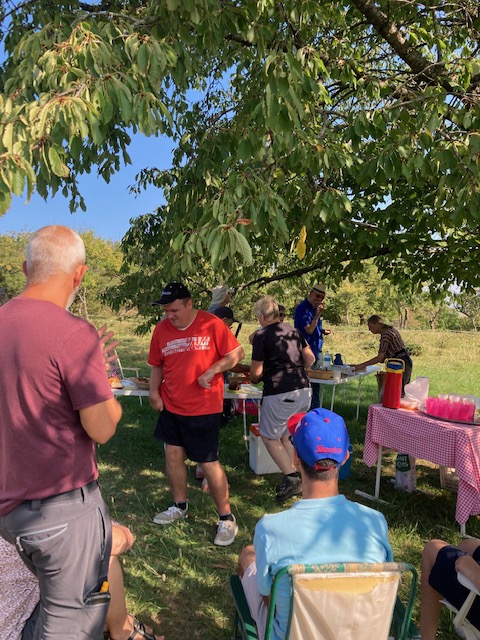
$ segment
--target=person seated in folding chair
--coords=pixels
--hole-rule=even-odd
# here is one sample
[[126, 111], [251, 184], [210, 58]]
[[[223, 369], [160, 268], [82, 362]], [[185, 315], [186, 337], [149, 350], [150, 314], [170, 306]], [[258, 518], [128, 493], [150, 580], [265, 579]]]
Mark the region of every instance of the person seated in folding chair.
[[[267, 616], [268, 599], [271, 589], [273, 577], [284, 567], [294, 563], [381, 562], [389, 562], [393, 560], [386, 520], [382, 514], [366, 506], [348, 500], [338, 492], [339, 467], [345, 463], [349, 455], [349, 436], [342, 417], [326, 409], [319, 408], [305, 413], [295, 414], [287, 421], [294, 449], [294, 460], [301, 473], [303, 497], [289, 509], [275, 514], [267, 514], [256, 525], [253, 544], [244, 548], [239, 557], [238, 570], [251, 614], [256, 623], [259, 639], [264, 639]], [[283, 640], [286, 632], [290, 603], [288, 578], [280, 578], [277, 605], [272, 640]]]
[[[446, 600], [458, 610], [462, 605], [470, 591], [458, 582], [456, 573], [461, 572], [480, 589], [480, 539], [463, 539], [457, 547], [450, 545], [446, 542], [436, 539], [430, 541], [425, 545], [422, 556], [421, 585], [420, 589], [421, 599], [420, 628], [422, 640], [435, 640], [442, 604], [442, 599]], [[476, 629], [480, 630], [480, 600], [476, 597], [466, 618]]]

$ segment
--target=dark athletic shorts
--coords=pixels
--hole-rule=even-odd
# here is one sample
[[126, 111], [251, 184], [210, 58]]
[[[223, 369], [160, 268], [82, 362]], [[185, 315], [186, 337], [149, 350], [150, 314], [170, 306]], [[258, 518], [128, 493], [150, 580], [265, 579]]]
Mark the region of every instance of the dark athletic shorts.
[[[444, 597], [444, 598], [458, 609], [461, 607], [469, 592], [466, 588], [458, 582], [455, 569], [455, 561], [460, 557], [466, 555], [464, 552], [453, 546], [447, 545], [440, 550], [429, 577], [429, 584]], [[467, 618], [476, 628], [480, 628], [480, 603], [478, 597], [474, 601]], [[475, 561], [480, 565], [480, 547], [477, 547], [473, 555]]]
[[218, 413], [195, 416], [186, 416], [175, 414], [164, 409], [159, 415], [154, 433], [154, 437], [168, 444], [183, 447], [187, 458], [196, 462], [210, 462], [218, 460], [219, 440], [219, 435], [222, 422], [222, 413]]

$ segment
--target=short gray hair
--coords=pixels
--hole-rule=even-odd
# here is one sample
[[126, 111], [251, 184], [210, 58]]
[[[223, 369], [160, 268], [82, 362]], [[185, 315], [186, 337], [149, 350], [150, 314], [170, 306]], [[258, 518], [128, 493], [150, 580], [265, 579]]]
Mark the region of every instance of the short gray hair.
[[279, 314], [279, 308], [278, 304], [275, 299], [271, 296], [264, 296], [255, 302], [253, 309], [255, 315], [258, 319], [262, 315], [267, 321], [274, 318], [278, 318]]
[[50, 277], [58, 273], [70, 273], [78, 266], [85, 263], [86, 256], [84, 243], [79, 234], [67, 227], [59, 225], [51, 225], [42, 228], [35, 232], [28, 244], [26, 254], [26, 267], [28, 284], [36, 284], [44, 282]]

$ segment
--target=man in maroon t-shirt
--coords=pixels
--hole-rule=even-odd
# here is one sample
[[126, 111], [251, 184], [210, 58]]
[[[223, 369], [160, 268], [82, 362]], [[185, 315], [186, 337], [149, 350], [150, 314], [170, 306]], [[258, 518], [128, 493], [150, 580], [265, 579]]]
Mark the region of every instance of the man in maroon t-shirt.
[[109, 602], [107, 574], [111, 543], [111, 526], [107, 508], [101, 496], [97, 482], [98, 473], [95, 456], [95, 443], [105, 443], [111, 438], [121, 417], [121, 407], [113, 397], [105, 371], [105, 355], [110, 349], [105, 346], [112, 334], [97, 331], [87, 322], [67, 312], [86, 272], [84, 244], [79, 235], [66, 227], [49, 225], [36, 232], [28, 244], [26, 261], [23, 266], [27, 281], [26, 287], [20, 295], [0, 307], [0, 352], [3, 356], [0, 373], [0, 535], [16, 546], [21, 558], [39, 580], [40, 602], [25, 626], [22, 639], [39, 638], [43, 640], [88, 638], [93, 640], [101, 637]]

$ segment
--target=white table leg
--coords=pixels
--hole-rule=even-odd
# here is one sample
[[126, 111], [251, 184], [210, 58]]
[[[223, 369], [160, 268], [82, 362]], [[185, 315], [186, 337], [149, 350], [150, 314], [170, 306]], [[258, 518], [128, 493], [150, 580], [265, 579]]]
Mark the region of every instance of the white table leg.
[[356, 494], [368, 499], [373, 500], [382, 504], [389, 504], [389, 503], [379, 498], [380, 484], [381, 475], [382, 459], [383, 450], [381, 445], [378, 445], [377, 465], [375, 487], [375, 491], [374, 495], [369, 494], [365, 492], [359, 490], [355, 490], [355, 494]]
[[363, 379], [363, 377], [360, 377], [359, 379], [357, 397], [356, 416], [356, 422], [358, 422], [359, 418], [359, 411], [360, 399], [361, 383]]
[[331, 407], [330, 411], [331, 410], [333, 413], [334, 403], [335, 395], [336, 385], [333, 385], [332, 390]]
[[242, 399], [242, 406], [243, 428], [243, 433], [244, 431], [243, 437], [247, 451], [249, 450], [249, 436], [247, 432], [247, 425], [246, 404], [246, 400]]
[[377, 499], [379, 498], [380, 484], [381, 477], [382, 459], [383, 449], [382, 445], [379, 445], [378, 448], [377, 462], [377, 466], [375, 486], [375, 498]]
[[323, 386], [324, 385], [320, 384], [319, 399], [319, 407], [322, 408], [323, 406]]

